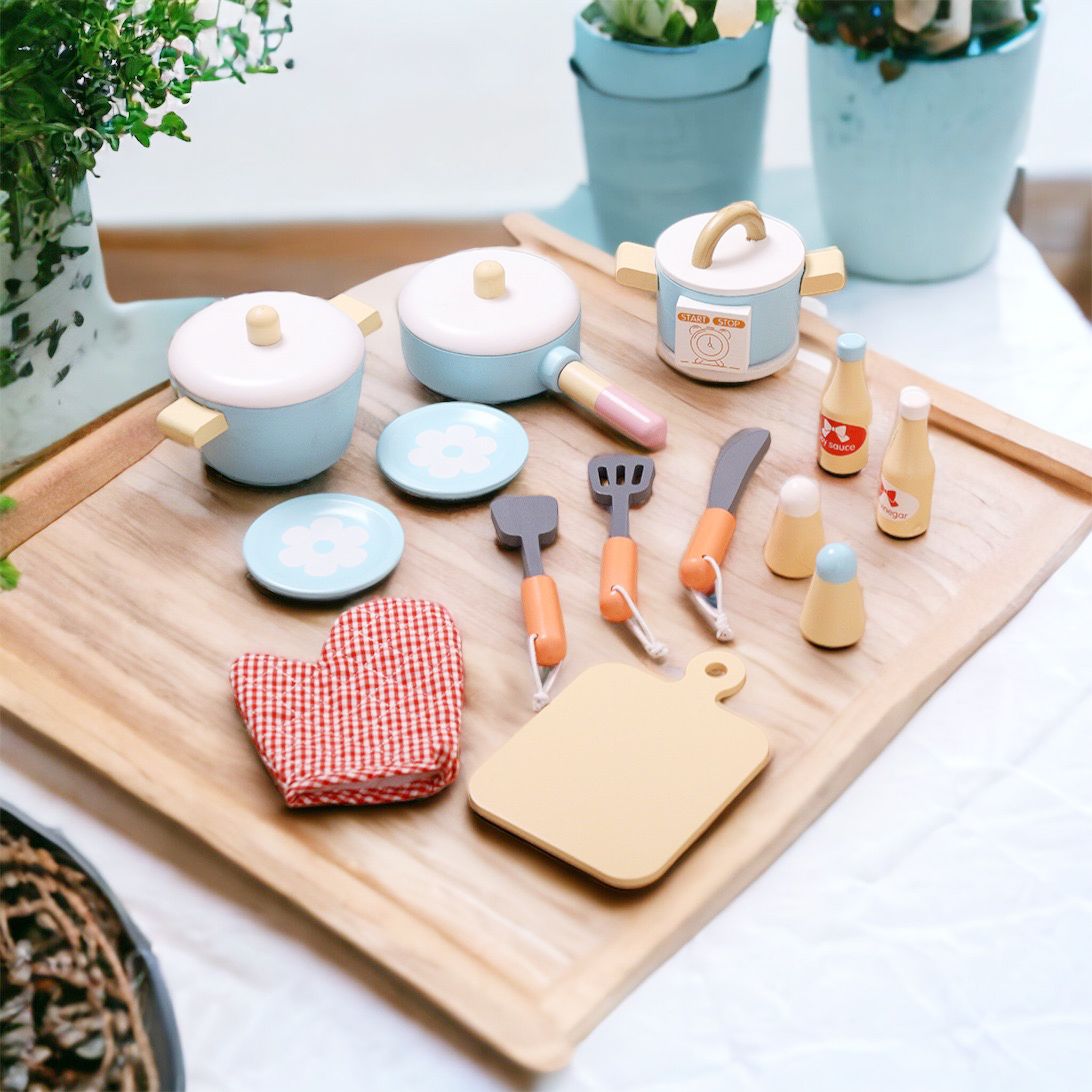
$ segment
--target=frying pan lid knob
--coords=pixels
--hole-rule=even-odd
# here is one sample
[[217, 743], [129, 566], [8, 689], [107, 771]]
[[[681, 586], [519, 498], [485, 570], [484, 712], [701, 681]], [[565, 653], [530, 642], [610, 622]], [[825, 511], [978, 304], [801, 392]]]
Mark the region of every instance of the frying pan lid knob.
[[496, 299], [503, 295], [506, 289], [504, 268], [499, 261], [491, 260], [484, 260], [476, 264], [473, 271], [474, 291], [479, 298], [486, 299]]

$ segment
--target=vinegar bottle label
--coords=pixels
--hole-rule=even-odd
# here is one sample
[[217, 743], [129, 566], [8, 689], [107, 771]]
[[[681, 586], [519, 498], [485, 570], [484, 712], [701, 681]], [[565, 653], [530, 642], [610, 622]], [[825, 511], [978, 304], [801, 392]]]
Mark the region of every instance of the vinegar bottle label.
[[885, 518], [893, 522], [904, 522], [910, 519], [918, 510], [920, 506], [918, 498], [906, 490], [901, 490], [892, 485], [887, 479], [881, 476], [877, 503], [879, 513]]

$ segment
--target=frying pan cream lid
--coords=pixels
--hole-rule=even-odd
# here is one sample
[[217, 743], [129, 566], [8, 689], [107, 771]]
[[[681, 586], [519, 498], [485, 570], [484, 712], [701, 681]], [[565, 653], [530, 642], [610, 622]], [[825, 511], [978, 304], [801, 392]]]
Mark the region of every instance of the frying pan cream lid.
[[[224, 298], [195, 313], [177, 329], [168, 347], [168, 364], [171, 377], [193, 397], [222, 405], [243, 408], [274, 408], [304, 402], [328, 393], [349, 378], [362, 362], [365, 350], [364, 336], [353, 320], [327, 300], [294, 292], [264, 291]], [[248, 316], [260, 307], [259, 317], [271, 325], [274, 332], [255, 344], [249, 333]]]
[[709, 269], [695, 267], [692, 261], [695, 245], [702, 230], [715, 214], [707, 211], [678, 221], [663, 231], [655, 243], [656, 261], [661, 270], [679, 285], [701, 292], [736, 297], [752, 295], [779, 287], [802, 274], [805, 256], [805, 248], [801, 235], [789, 224], [768, 214], [762, 214], [767, 237], [753, 241], [748, 239], [743, 224], [738, 224], [725, 232], [716, 244]]
[[416, 337], [440, 349], [463, 354], [498, 356], [539, 348], [564, 334], [580, 317], [580, 302], [577, 287], [559, 266], [545, 258], [518, 249], [495, 247], [461, 251], [430, 262], [411, 277], [398, 296], [398, 312], [401, 323]]

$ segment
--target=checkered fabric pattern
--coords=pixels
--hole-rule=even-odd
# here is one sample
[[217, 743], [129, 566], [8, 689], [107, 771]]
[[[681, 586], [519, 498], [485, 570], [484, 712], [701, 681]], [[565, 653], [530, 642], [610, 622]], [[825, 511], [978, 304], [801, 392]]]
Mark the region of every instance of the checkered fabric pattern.
[[248, 653], [234, 660], [229, 674], [235, 700], [264, 764], [290, 807], [392, 803], [432, 795], [447, 786], [457, 774], [464, 677], [460, 635], [448, 610], [438, 603], [422, 600], [385, 598], [354, 607], [341, 614], [333, 626], [317, 663], [291, 660], [264, 653]]

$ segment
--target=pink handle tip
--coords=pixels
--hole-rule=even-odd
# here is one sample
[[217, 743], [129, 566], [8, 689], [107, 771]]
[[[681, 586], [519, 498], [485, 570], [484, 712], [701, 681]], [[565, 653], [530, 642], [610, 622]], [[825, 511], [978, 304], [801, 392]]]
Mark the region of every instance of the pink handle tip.
[[606, 388], [597, 396], [594, 406], [595, 413], [637, 444], [649, 450], [658, 450], [666, 444], [668, 424], [665, 418], [651, 410], [621, 388], [612, 385]]

